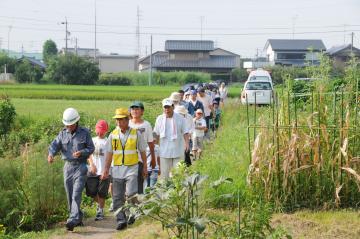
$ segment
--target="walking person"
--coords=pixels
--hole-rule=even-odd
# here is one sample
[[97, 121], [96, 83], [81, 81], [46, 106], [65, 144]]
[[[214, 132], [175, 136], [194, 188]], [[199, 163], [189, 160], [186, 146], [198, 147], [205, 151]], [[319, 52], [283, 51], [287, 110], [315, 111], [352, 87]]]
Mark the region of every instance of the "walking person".
[[116, 213], [117, 230], [124, 230], [128, 225], [133, 224], [135, 220], [133, 216], [127, 215], [125, 210], [118, 210], [125, 204], [126, 196], [129, 203], [136, 203], [136, 197], [132, 197], [138, 192], [138, 167], [139, 156], [138, 152], [140, 152], [141, 158], [143, 162], [143, 176], [146, 177], [147, 173], [146, 155], [145, 154], [147, 144], [141, 134], [136, 129], [129, 127], [129, 114], [128, 109], [124, 108], [117, 109], [113, 118], [116, 119], [116, 127], [109, 136], [106, 145], [106, 159], [105, 168], [101, 179], [103, 180], [109, 177], [109, 170], [111, 165], [113, 165], [111, 175], [112, 175], [113, 193], [113, 208]]
[[176, 107], [175, 108], [174, 112], [179, 114], [183, 116], [185, 119], [186, 126], [188, 130], [189, 138], [189, 149], [184, 151], [184, 160], [187, 166], [189, 166], [192, 164], [191, 161], [190, 153], [192, 143], [190, 135], [191, 136], [195, 128], [193, 118], [188, 112], [184, 105], [181, 105]]
[[187, 109], [189, 114], [193, 117], [195, 116], [195, 111], [198, 109], [202, 109], [200, 110], [204, 111], [204, 107], [202, 103], [198, 100], [197, 95], [197, 91], [195, 90], [191, 90], [190, 95], [190, 99], [188, 103], [188, 107]]
[[154, 166], [153, 168], [151, 155], [149, 147], [148, 146], [146, 151], [147, 159], [147, 163], [148, 173], [146, 181], [146, 187], [148, 187], [153, 188], [156, 183], [158, 179], [158, 177], [161, 173], [159, 165], [160, 165], [159, 147], [158, 143], [156, 139], [156, 135], [154, 132], [154, 149], [156, 161], [155, 168]]
[[154, 128], [160, 147], [160, 158], [161, 178], [165, 179], [169, 178], [171, 169], [175, 167], [180, 161], [183, 157], [185, 151], [189, 150], [189, 136], [188, 131], [184, 117], [183, 117], [176, 113], [174, 113], [174, 107], [173, 102], [169, 99], [164, 99], [162, 102], [163, 109], [163, 113], [157, 117], [156, 122]]
[[[205, 89], [203, 88], [199, 88], [198, 92], [198, 98], [201, 103], [202, 101], [203, 106], [204, 120], [205, 118], [207, 130], [208, 128], [209, 130], [210, 124], [211, 114], [213, 109], [212, 100], [210, 96], [206, 94], [205, 93]], [[203, 136], [207, 139], [210, 139], [210, 136], [209, 131], [205, 131], [205, 136]]]
[[203, 117], [203, 113], [201, 109], [196, 110], [196, 114], [193, 120], [195, 125], [195, 129], [192, 135], [192, 140], [193, 144], [192, 148], [193, 154], [195, 159], [200, 159], [201, 154], [202, 150], [204, 133], [207, 129], [206, 123], [204, 118]]
[[225, 82], [222, 82], [219, 88], [220, 100], [221, 107], [224, 107], [225, 102], [227, 98], [228, 92], [228, 90], [226, 86], [225, 87]]
[[[134, 101], [130, 106], [130, 109], [131, 119], [129, 122], [129, 127], [136, 129], [141, 133], [142, 137], [144, 137], [145, 142], [147, 142], [151, 159], [151, 164], [154, 169], [156, 162], [154, 150], [154, 145], [153, 132], [151, 124], [147, 121], [142, 118], [144, 113], [144, 107], [143, 103], [138, 101]], [[138, 184], [138, 194], [143, 194], [144, 192], [144, 188], [143, 167], [143, 162], [141, 161], [141, 157], [139, 153]]]
[[49, 147], [48, 154], [48, 162], [51, 163], [54, 161], [54, 156], [60, 151], [62, 155], [62, 159], [66, 162], [63, 169], [64, 175], [64, 184], [68, 202], [69, 216], [65, 225], [68, 231], [73, 231], [74, 227], [82, 225], [83, 213], [80, 208], [82, 197], [82, 192], [85, 186], [87, 170], [87, 159], [94, 151], [94, 145], [90, 133], [86, 128], [79, 126], [80, 115], [75, 108], [69, 108], [64, 111], [62, 121], [65, 126], [63, 130], [61, 130], [56, 138], [52, 142]]
[[102, 220], [104, 219], [104, 211], [105, 201], [109, 191], [110, 179], [108, 178], [102, 180], [100, 177], [103, 173], [105, 165], [105, 157], [106, 147], [105, 149], [107, 139], [106, 134], [109, 128], [107, 122], [104, 120], [99, 120], [95, 127], [96, 137], [92, 138], [93, 142], [95, 146], [95, 151], [88, 159], [89, 166], [89, 170], [87, 179], [86, 184], [86, 192], [87, 196], [92, 197], [97, 204], [97, 208], [96, 212], [95, 221]]

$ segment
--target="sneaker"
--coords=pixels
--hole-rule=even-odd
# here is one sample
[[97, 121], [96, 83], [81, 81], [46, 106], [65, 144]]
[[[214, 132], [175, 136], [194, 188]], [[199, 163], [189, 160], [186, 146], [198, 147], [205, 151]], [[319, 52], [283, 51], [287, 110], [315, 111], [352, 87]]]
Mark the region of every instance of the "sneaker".
[[73, 230], [76, 225], [76, 224], [70, 221], [66, 223], [65, 226], [68, 231], [73, 231]]
[[95, 219], [95, 221], [103, 220], [104, 218], [104, 209], [98, 208]]
[[123, 223], [118, 223], [116, 229], [117, 230], [122, 230], [126, 228], [127, 227], [127, 223], [125, 222], [121, 222]]
[[131, 215], [128, 220], [127, 224], [130, 225], [134, 224], [135, 220], [135, 216], [133, 215]]
[[113, 212], [114, 211], [113, 207], [113, 203], [111, 203], [109, 209], [108, 210], [109, 212]]

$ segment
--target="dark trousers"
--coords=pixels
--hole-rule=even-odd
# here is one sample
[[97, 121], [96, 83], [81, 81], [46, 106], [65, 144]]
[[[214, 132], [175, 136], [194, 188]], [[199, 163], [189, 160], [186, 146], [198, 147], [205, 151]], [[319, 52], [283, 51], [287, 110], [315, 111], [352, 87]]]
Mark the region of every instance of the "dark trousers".
[[140, 162], [137, 164], [139, 165], [138, 168], [138, 194], [143, 194], [144, 192], [144, 185], [143, 170], [143, 164], [144, 163]]
[[184, 152], [184, 160], [187, 166], [189, 166], [193, 163], [191, 163], [190, 153], [190, 149]]

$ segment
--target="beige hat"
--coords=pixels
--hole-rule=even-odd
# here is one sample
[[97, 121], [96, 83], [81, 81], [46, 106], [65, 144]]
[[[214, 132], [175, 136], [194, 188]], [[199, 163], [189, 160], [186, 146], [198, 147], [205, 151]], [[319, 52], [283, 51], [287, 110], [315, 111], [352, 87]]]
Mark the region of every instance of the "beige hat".
[[163, 99], [162, 103], [163, 107], [168, 106], [172, 106], [173, 105], [173, 101], [171, 99], [167, 98], [165, 99]]
[[184, 115], [185, 115], [189, 112], [188, 111], [185, 107], [186, 106], [180, 105], [179, 105], [175, 107], [174, 112]]
[[181, 100], [181, 94], [177, 92], [173, 92], [170, 96], [169, 99], [170, 99], [174, 102], [180, 102]]

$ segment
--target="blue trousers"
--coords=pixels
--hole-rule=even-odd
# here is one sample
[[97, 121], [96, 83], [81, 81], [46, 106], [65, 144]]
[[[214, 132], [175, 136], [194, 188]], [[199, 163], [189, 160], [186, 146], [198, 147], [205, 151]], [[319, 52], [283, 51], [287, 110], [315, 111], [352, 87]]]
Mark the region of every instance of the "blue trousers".
[[68, 204], [69, 213], [69, 217], [67, 222], [71, 222], [77, 224], [81, 222], [83, 217], [83, 213], [80, 208], [81, 203], [82, 199], [82, 193], [84, 189], [87, 177], [87, 166], [85, 163], [75, 164], [66, 162], [64, 166], [64, 184], [66, 192]]

